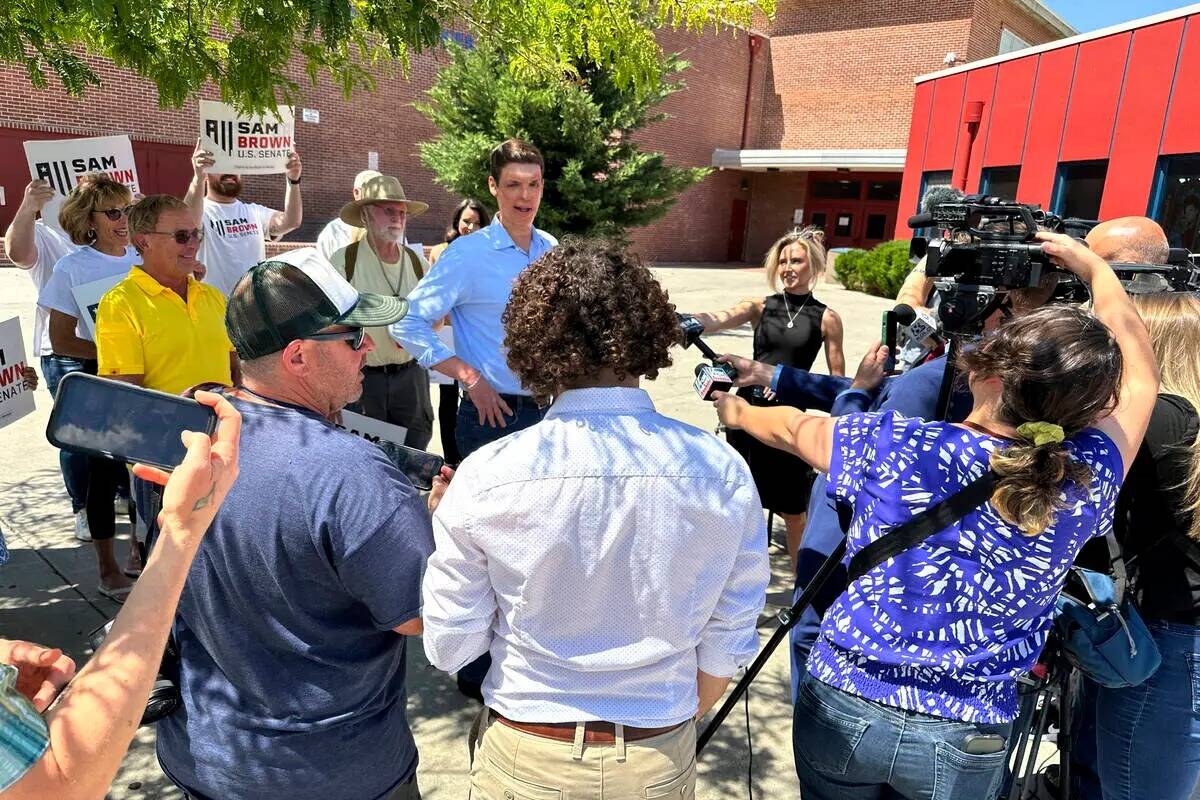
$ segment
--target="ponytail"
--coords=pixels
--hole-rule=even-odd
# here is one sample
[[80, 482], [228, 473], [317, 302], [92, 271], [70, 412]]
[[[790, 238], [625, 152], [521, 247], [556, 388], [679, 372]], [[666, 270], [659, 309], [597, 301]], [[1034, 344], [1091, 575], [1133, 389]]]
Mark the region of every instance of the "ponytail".
[[989, 464], [999, 478], [990, 501], [1001, 517], [1030, 536], [1041, 534], [1053, 523], [1055, 515], [1069, 506], [1063, 498], [1062, 485], [1067, 480], [1078, 486], [1089, 486], [1093, 476], [1090, 468], [1072, 458], [1069, 450], [1063, 444], [1064, 432], [1060, 426], [1035, 422], [1022, 425], [1017, 429], [1022, 441], [992, 453]]

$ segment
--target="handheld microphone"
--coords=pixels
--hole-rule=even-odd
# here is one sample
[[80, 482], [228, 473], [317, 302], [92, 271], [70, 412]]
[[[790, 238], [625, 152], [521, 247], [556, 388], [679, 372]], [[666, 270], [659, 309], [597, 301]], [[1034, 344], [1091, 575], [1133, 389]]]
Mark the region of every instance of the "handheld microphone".
[[711, 400], [714, 394], [718, 392], [728, 392], [732, 390], [736, 372], [730, 365], [722, 364], [702, 364], [697, 365], [695, 369], [695, 378], [693, 387], [699, 397], [704, 400]]
[[938, 320], [931, 314], [923, 310], [918, 310], [906, 304], [899, 304], [893, 309], [898, 323], [905, 327], [909, 339], [915, 342], [922, 342], [939, 331], [940, 327]]

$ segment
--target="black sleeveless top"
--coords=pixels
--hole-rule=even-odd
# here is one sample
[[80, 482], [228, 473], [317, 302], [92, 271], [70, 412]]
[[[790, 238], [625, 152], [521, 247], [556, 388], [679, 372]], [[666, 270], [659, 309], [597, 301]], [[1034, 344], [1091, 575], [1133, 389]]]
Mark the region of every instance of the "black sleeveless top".
[[[754, 331], [754, 359], [772, 365], [781, 364], [806, 370], [811, 368], [823, 344], [821, 324], [826, 306], [810, 294], [779, 293], [766, 298], [761, 318]], [[792, 327], [787, 327], [791, 320]]]

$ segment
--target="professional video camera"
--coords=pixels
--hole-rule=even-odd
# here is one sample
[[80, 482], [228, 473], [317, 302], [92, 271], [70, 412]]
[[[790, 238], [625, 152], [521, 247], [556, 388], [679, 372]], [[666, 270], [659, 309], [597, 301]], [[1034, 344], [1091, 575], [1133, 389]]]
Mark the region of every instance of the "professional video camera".
[[1010, 290], [1041, 286], [1044, 274], [1060, 270], [1052, 264], [1035, 237], [1039, 229], [1079, 236], [1085, 234], [1095, 222], [1061, 218], [1034, 205], [1016, 203], [985, 195], [971, 195], [959, 201], [942, 203], [932, 207], [929, 212], [911, 217], [907, 222], [913, 229], [933, 227], [942, 232], [942, 237], [934, 241], [914, 236], [911, 252], [926, 259], [925, 275], [933, 280], [940, 297], [939, 316], [946, 333], [979, 333], [984, 320], [1005, 302]]

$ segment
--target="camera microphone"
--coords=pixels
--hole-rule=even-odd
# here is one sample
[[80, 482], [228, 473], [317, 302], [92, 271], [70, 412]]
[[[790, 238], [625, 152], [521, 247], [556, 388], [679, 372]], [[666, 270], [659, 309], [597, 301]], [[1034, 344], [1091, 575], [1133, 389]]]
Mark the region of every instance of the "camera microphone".
[[932, 226], [934, 222], [934, 216], [930, 213], [927, 212], [914, 215], [909, 217], [907, 222], [908, 226], [912, 229], [926, 228]]

